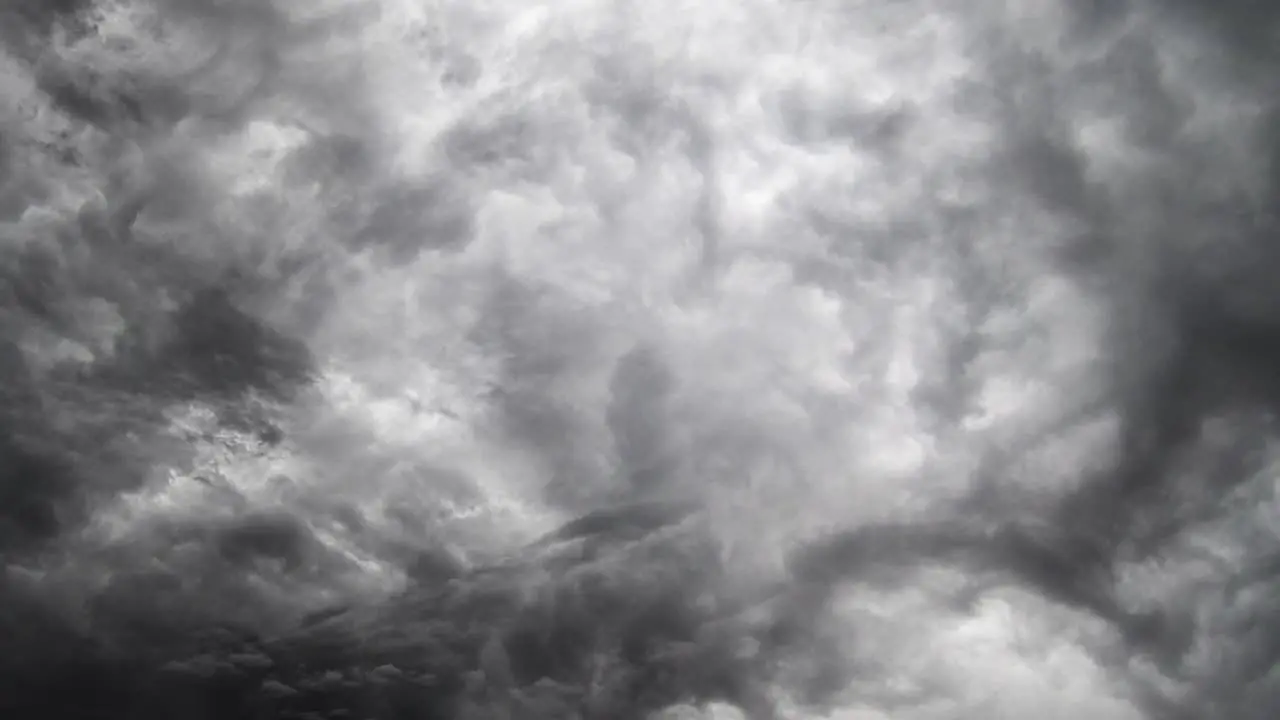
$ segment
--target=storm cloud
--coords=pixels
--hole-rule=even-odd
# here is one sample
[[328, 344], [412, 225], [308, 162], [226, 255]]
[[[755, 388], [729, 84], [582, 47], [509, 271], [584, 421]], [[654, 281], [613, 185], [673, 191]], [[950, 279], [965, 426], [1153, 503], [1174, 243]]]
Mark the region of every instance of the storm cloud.
[[1273, 595], [1280, 580], [1276, 509], [1280, 232], [1280, 11], [1244, 1], [1012, 2], [576, 2], [86, 0], [9, 3], [0, 13], [0, 715], [17, 718], [826, 718], [1272, 718], [1280, 707]]

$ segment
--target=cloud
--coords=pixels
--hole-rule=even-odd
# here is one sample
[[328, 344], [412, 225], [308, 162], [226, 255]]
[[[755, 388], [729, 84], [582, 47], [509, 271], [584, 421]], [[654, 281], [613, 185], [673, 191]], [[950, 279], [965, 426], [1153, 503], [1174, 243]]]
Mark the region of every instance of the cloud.
[[1274, 579], [1272, 467], [1275, 145], [1268, 56], [1254, 54], [1270, 15], [1241, 16], [1233, 3], [981, 3], [961, 14], [943, 4], [625, 3], [288, 3], [120, 0], [51, 11], [26, 4], [0, 12], [0, 550], [6, 555], [3, 628], [31, 663], [4, 657], [3, 699], [15, 715], [102, 712], [318, 717], [610, 716], [965, 717], [1060, 712], [1120, 718], [1155, 716], [1167, 705], [1232, 719], [1271, 702], [1268, 592]]

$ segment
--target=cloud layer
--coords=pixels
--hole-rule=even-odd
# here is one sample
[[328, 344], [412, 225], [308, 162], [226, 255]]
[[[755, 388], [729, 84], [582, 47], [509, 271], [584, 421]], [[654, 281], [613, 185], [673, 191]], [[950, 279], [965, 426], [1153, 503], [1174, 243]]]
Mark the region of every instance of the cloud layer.
[[106, 0], [16, 4], [0, 11], [0, 596], [0, 705], [15, 717], [746, 718], [1260, 718], [1274, 715], [1275, 500], [1276, 192], [1280, 189], [1272, 39], [1280, 20], [1239, 3], [1155, 2], [908, 2], [508, 2]]

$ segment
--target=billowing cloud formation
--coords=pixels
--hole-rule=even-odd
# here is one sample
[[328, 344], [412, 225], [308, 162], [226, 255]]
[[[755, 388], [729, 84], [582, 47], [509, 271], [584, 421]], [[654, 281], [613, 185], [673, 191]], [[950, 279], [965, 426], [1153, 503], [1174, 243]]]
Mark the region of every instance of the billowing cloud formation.
[[1275, 532], [1276, 194], [1280, 187], [1272, 44], [1280, 19], [1244, 3], [897, 2], [511, 2], [89, 0], [0, 8], [0, 709], [6, 717], [409, 718], [967, 718], [971, 717], [1262, 718], [1275, 715]]

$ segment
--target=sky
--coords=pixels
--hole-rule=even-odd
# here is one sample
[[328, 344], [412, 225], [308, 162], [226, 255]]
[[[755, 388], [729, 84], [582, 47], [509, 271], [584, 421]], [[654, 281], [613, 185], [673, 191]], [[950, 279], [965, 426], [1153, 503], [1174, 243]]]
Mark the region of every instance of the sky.
[[0, 7], [0, 560], [0, 705], [16, 717], [128, 718], [731, 718], [803, 720], [1266, 718], [1280, 705], [1270, 602], [1277, 580], [1277, 319], [1280, 15], [1257, 3], [878, 0], [468, 0], [20, 0]]

